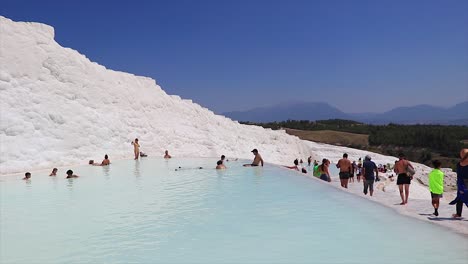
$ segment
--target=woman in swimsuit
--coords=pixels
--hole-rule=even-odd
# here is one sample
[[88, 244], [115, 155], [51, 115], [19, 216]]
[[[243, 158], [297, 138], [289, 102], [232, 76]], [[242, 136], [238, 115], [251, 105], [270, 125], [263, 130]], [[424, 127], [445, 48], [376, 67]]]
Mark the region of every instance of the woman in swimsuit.
[[330, 163], [331, 162], [327, 159], [323, 159], [322, 162], [323, 163], [319, 166], [318, 170], [320, 173], [320, 179], [324, 180], [325, 181], [331, 182], [331, 180], [328, 167], [329, 167]]
[[134, 142], [133, 140], [131, 144], [135, 147], [134, 148], [135, 159], [136, 161], [139, 157], [140, 152], [139, 149], [140, 146], [138, 142], [138, 138], [136, 138]]

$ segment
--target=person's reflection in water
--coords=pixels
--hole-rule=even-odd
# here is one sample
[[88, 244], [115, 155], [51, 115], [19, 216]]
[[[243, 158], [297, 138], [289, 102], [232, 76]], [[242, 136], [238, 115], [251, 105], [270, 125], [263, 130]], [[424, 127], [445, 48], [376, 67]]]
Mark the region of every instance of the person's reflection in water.
[[53, 188], [54, 190], [58, 190], [60, 188], [58, 184], [58, 178], [56, 177], [49, 177], [50, 181], [51, 179], [53, 183]]
[[29, 180], [25, 180], [26, 185], [27, 189], [33, 188], [32, 187], [32, 181], [28, 179]]
[[134, 172], [135, 180], [135, 185], [138, 190], [142, 190], [143, 185], [142, 187], [141, 180], [142, 180], [140, 176], [141, 176], [140, 169], [140, 162], [141, 161], [137, 160], [135, 162]]
[[110, 166], [103, 166], [103, 169], [104, 175], [106, 179], [110, 179]]
[[140, 162], [138, 159], [135, 163], [134, 172], [135, 177], [139, 178], [141, 176], [140, 171]]
[[67, 180], [67, 185], [68, 189], [72, 190], [73, 188], [72, 189], [74, 181], [72, 178], [69, 178], [65, 180]]
[[255, 177], [255, 184], [261, 184], [261, 182], [263, 179], [263, 171], [262, 167], [257, 167], [253, 169], [253, 170]]

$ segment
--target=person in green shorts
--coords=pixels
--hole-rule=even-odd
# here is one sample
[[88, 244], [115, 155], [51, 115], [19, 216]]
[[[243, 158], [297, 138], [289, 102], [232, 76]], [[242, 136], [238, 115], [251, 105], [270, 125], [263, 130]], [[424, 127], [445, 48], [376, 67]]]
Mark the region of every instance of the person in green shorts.
[[434, 171], [433, 169], [429, 174], [429, 188], [431, 195], [432, 200], [432, 204], [435, 210], [433, 214], [437, 217], [439, 215], [438, 211], [439, 205], [439, 201], [443, 194], [444, 182], [444, 173], [440, 170], [441, 164], [442, 163], [438, 160], [434, 160], [432, 163], [434, 167]]

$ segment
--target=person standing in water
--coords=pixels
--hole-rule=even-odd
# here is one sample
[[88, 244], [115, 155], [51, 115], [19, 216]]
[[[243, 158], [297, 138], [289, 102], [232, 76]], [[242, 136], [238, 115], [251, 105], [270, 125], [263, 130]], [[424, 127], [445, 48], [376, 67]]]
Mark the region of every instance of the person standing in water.
[[135, 139], [135, 140], [130, 143], [134, 146], [134, 152], [135, 158], [133, 159], [138, 160], [140, 152], [139, 149], [140, 147], [138, 138]]
[[331, 182], [331, 178], [329, 172], [329, 168], [330, 162], [328, 159], [324, 159], [323, 158], [322, 163], [319, 167], [318, 165], [318, 171], [320, 175], [320, 179], [325, 180], [323, 181]]
[[171, 159], [172, 157], [173, 156], [169, 155], [168, 150], [165, 150], [164, 160], [165, 159]]
[[30, 172], [26, 172], [25, 175], [25, 177], [21, 180], [30, 180], [31, 178], [31, 173]]
[[257, 149], [253, 149], [251, 152], [255, 155], [253, 162], [250, 164], [245, 164], [242, 166], [247, 167], [255, 167], [261, 165], [263, 168], [264, 162], [260, 154], [259, 154]]
[[69, 170], [66, 172], [67, 176], [66, 178], [68, 179], [73, 178], [77, 178], [80, 176], [74, 175], [72, 170]]
[[313, 165], [313, 176], [318, 177], [320, 177], [319, 166], [318, 162], [315, 159]]
[[339, 175], [341, 186], [341, 187], [346, 188], [348, 188], [348, 181], [350, 177], [350, 174], [352, 170], [351, 162], [348, 159], [348, 155], [349, 154], [345, 153], [343, 154], [343, 158], [339, 160], [336, 166], [336, 167], [340, 169]]
[[444, 181], [444, 173], [440, 170], [441, 164], [442, 163], [438, 160], [434, 160], [432, 163], [434, 167], [434, 169], [430, 172], [428, 176], [429, 180], [429, 188], [431, 195], [432, 200], [432, 204], [435, 210], [433, 214], [437, 217], [439, 215], [438, 211], [440, 199], [443, 195]]
[[451, 216], [454, 218], [462, 218], [463, 203], [468, 207], [468, 149], [462, 149], [460, 152], [460, 156], [461, 160], [457, 165], [457, 197], [449, 204], [451, 205], [456, 204], [456, 213]]
[[309, 156], [307, 160], [309, 168], [311, 165], [311, 158], [313, 157]]
[[397, 184], [399, 188], [400, 196], [402, 201], [399, 205], [404, 205], [408, 203], [409, 191], [409, 187], [411, 183], [412, 177], [413, 176], [408, 175], [407, 170], [408, 172], [408, 167], [412, 168], [414, 171], [414, 167], [413, 167], [410, 162], [405, 159], [404, 154], [400, 153], [399, 155], [399, 159], [395, 164], [394, 172], [398, 175], [397, 180]]
[[53, 169], [49, 176], [56, 176], [56, 174], [58, 170], [57, 168], [53, 168]]
[[219, 163], [221, 163], [225, 170], [225, 168], [228, 168], [224, 165], [225, 155], [221, 155], [220, 160], [218, 160], [217, 164], [218, 166], [217, 167], [218, 169]]
[[218, 160], [217, 163], [216, 169], [218, 170], [222, 169], [226, 169], [225, 165], [223, 164], [222, 160]]
[[90, 163], [91, 165], [96, 166], [106, 166], [110, 164], [110, 161], [107, 154], [106, 153], [103, 160], [100, 164], [96, 163]]

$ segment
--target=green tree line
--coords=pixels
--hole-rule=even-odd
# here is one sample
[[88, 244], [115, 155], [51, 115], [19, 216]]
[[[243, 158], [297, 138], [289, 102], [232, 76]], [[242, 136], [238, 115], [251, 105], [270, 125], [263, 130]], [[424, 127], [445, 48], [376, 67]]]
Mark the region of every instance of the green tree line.
[[370, 125], [350, 120], [332, 119], [330, 120], [320, 120], [316, 121], [302, 120], [289, 120], [280, 122], [258, 123], [245, 122], [245, 124], [257, 125], [275, 130], [285, 128], [304, 130], [331, 130], [369, 135], [369, 146], [387, 146], [400, 147], [405, 149], [412, 148], [420, 148], [429, 150], [422, 153], [420, 159], [427, 160], [430, 156], [429, 151], [436, 152], [443, 156], [450, 157], [457, 157], [460, 149], [468, 146], [462, 142], [468, 140], [468, 126], [456, 126], [452, 125], [448, 126], [436, 125], [400, 125], [396, 124], [380, 125]]

